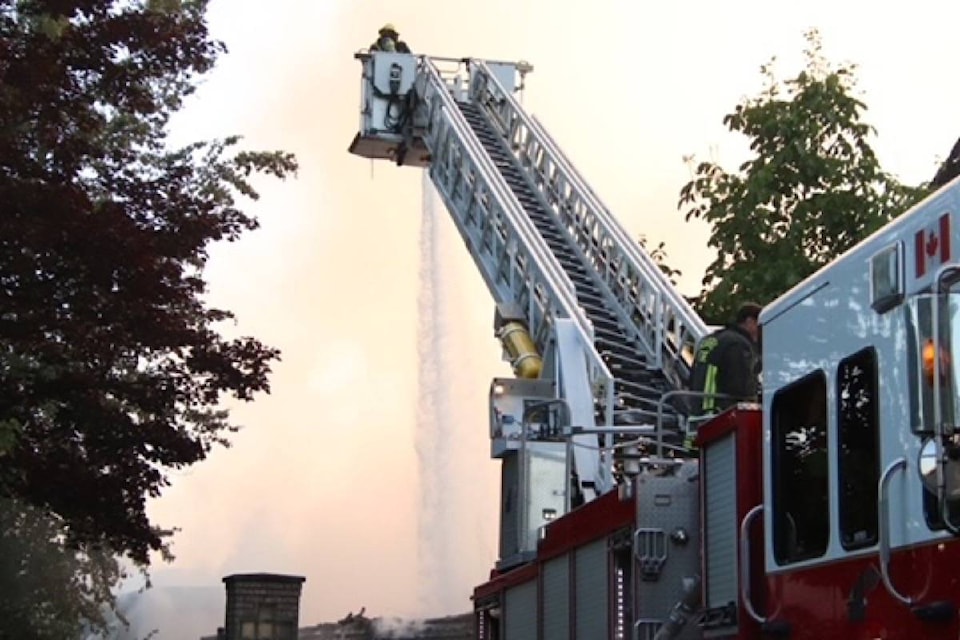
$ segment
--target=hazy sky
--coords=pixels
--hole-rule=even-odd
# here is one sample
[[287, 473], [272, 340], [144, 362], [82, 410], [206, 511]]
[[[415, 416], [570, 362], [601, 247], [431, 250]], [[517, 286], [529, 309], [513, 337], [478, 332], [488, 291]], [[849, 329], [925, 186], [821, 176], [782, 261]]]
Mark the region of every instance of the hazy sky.
[[[856, 61], [884, 166], [908, 181], [927, 180], [960, 132], [953, 61], [960, 59], [955, 31], [960, 4], [916, 1], [908, 5], [806, 0], [802, 3], [686, 1], [682, 2], [515, 0], [278, 0], [268, 5], [250, 0], [214, 0], [211, 28], [231, 49], [175, 124], [178, 141], [244, 133], [251, 148], [283, 148], [298, 154], [302, 167], [297, 181], [262, 183], [262, 200], [252, 207], [264, 226], [238, 244], [216, 249], [209, 271], [213, 301], [239, 313], [238, 330], [256, 335], [285, 353], [272, 379], [274, 392], [234, 411], [244, 428], [230, 448], [174, 478], [174, 484], [149, 510], [158, 524], [181, 527], [174, 544], [175, 564], [155, 567], [156, 584], [221, 587], [220, 577], [238, 571], [277, 571], [305, 575], [301, 622], [335, 619], [366, 605], [368, 615], [434, 615], [468, 610], [471, 585], [484, 579], [496, 556], [498, 468], [488, 455], [486, 394], [491, 376], [507, 372], [491, 334], [492, 304], [448, 218], [439, 211], [436, 300], [443, 359], [425, 361], [429, 371], [441, 366], [443, 386], [427, 399], [418, 391], [421, 277], [421, 172], [358, 159], [345, 151], [359, 124], [360, 67], [351, 54], [372, 41], [380, 24], [393, 21], [415, 52], [531, 61], [535, 65], [524, 100], [631, 233], [666, 241], [671, 263], [684, 271], [684, 292], [694, 293], [709, 257], [704, 228], [683, 222], [675, 203], [687, 176], [684, 154], [712, 155], [732, 168], [741, 158], [741, 145], [723, 130], [721, 119], [739, 100], [762, 86], [758, 67], [776, 53], [785, 73], [797, 71], [805, 27], [820, 26], [829, 58]], [[422, 535], [445, 570], [429, 577], [417, 557]], [[445, 518], [422, 533], [424, 500], [440, 503]], [[212, 611], [202, 633], [222, 624], [222, 608]]]

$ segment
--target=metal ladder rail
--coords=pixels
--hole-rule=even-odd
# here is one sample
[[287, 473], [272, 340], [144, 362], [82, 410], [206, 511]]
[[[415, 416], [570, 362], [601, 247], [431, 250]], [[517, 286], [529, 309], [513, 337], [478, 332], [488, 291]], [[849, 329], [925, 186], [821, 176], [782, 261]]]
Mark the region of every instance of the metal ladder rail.
[[[655, 407], [664, 390], [643, 383], [663, 374], [647, 368], [642, 356], [637, 351], [637, 346], [623, 329], [623, 323], [611, 306], [611, 300], [598, 289], [603, 285], [591, 277], [591, 265], [583, 263], [583, 256], [572, 247], [572, 242], [558, 225], [557, 219], [548, 212], [523, 175], [523, 170], [504, 147], [502, 140], [490, 123], [485, 112], [476, 103], [464, 102], [459, 105], [473, 131], [517, 198], [529, 218], [575, 286], [577, 299], [589, 318], [594, 329], [595, 345], [614, 377], [617, 402], [616, 415], [622, 417], [631, 415], [626, 409], [642, 409], [644, 402]], [[641, 399], [636, 396], [636, 388], [642, 388], [651, 397]]]
[[[649, 407], [657, 407], [664, 392], [675, 390], [679, 385], [668, 377], [662, 366], [650, 367], [638, 340], [626, 330], [622, 314], [617, 312], [617, 302], [609, 293], [602, 290], [604, 283], [592, 276], [596, 267], [577, 246], [556, 215], [550, 212], [526, 173], [530, 169], [521, 165], [508, 146], [506, 138], [499, 132], [490, 111], [471, 101], [464, 109], [468, 120], [484, 147], [494, 160], [541, 235], [575, 284], [578, 301], [587, 313], [594, 327], [595, 345], [614, 377], [616, 407], [613, 415], [603, 416], [604, 424], [628, 425], [648, 421]], [[675, 409], [671, 407], [663, 412], [670, 425], [675, 425]]]
[[[502, 302], [532, 299], [529, 293], [538, 291], [537, 286], [531, 286], [527, 291], [510, 288], [526, 283], [523, 279], [517, 282], [506, 280], [511, 274], [518, 275], [531, 269], [539, 273], [538, 283], [543, 295], [551, 296], [551, 307], [563, 317], [574, 318], [586, 337], [592, 336], [593, 328], [576, 304], [573, 284], [556, 262], [508, 189], [503, 185], [500, 174], [462, 116], [446, 82], [431, 59], [421, 58], [418, 93], [422, 102], [427, 105], [428, 122], [424, 139], [433, 157], [430, 169], [439, 187], [451, 180], [453, 203], [459, 203], [459, 198], [465, 197], [470, 200], [461, 217], [459, 208], [450, 212], [458, 226], [463, 226], [470, 251], [475, 260], [486, 257], [484, 252], [476, 249], [489, 249], [490, 243], [496, 241], [502, 244], [495, 269], [483, 263], [478, 266], [496, 300]], [[530, 332], [539, 336], [544, 333], [538, 329], [546, 319], [530, 317]], [[442, 164], [467, 161], [464, 166], [446, 167], [453, 175], [441, 175], [436, 171]], [[469, 232], [472, 227], [480, 227], [476, 239]], [[512, 251], [515, 263], [512, 268], [508, 264]]]
[[490, 126], [486, 117], [474, 103], [466, 102], [459, 104], [461, 111], [489, 157], [494, 163], [507, 185], [523, 208], [525, 213], [572, 284], [578, 305], [584, 311], [592, 326], [595, 339], [599, 341], [601, 337], [614, 332], [618, 341], [622, 338], [622, 324], [614, 312], [605, 306], [609, 302], [591, 277], [591, 266], [583, 264], [582, 257], [574, 251], [562, 229], [557, 228], [557, 223], [544, 208], [528, 185], [521, 172], [507, 152], [503, 148], [495, 131]]
[[588, 186], [543, 128], [525, 113], [513, 96], [505, 91], [483, 62], [476, 62], [470, 89], [471, 95], [489, 110], [518, 161], [528, 170], [533, 181], [545, 196], [555, 214], [590, 260], [615, 297], [654, 359], [653, 366], [662, 368], [662, 357], [665, 352], [685, 369], [684, 350], [708, 332], [706, 326], [637, 242], [631, 241], [621, 226]]
[[[483, 148], [482, 156], [488, 157], [522, 206], [524, 214], [534, 223], [534, 232], [541, 236], [574, 285], [577, 302], [587, 315], [593, 328], [594, 344], [610, 375], [598, 391], [600, 403], [597, 419], [598, 423], [627, 425], [637, 421], [648, 422], [649, 407], [655, 407], [663, 393], [670, 389], [660, 371], [646, 366], [637, 345], [627, 338], [623, 323], [609, 307], [611, 298], [596, 288], [603, 285], [590, 277], [592, 265], [584, 264], [582, 253], [577, 252], [555, 218], [549, 214], [522, 174], [523, 170], [503, 146], [502, 140], [489, 121], [489, 117], [472, 101], [456, 102]], [[467, 84], [458, 77], [444, 78], [454, 95], [463, 96], [467, 94]], [[482, 120], [481, 126], [471, 120], [471, 116]]]
[[[424, 59], [418, 91], [427, 114], [424, 141], [432, 156], [430, 174], [495, 299], [502, 301], [527, 300], [531, 334], [541, 336], [542, 344], [557, 338], [558, 327], [551, 326], [553, 318], [571, 320], [564, 328], [564, 336], [574, 337], [578, 347], [572, 360], [564, 359], [573, 378], [584, 381], [565, 392], [564, 398], [574, 407], [594, 407], [599, 403], [611, 421], [614, 413], [613, 378], [593, 345], [592, 333], [583, 330], [587, 320], [582, 310], [573, 303], [572, 287], [547, 249], [493, 163], [469, 127], [436, 67]], [[589, 497], [612, 487], [612, 471], [604, 465], [596, 447], [586, 448], [597, 437], [587, 434], [573, 435], [575, 465], [581, 487]], [[593, 411], [579, 412], [576, 424], [593, 427]], [[565, 349], [574, 344], [565, 339]]]
[[[553, 215], [546, 210], [529, 181], [521, 175], [525, 168], [517, 164], [503, 144], [503, 139], [489, 121], [489, 115], [473, 102], [466, 99], [474, 74], [460, 74], [465, 68], [468, 72], [475, 61], [467, 59], [449, 60], [430, 57], [437, 64], [455, 62], [454, 73], [449, 74], [448, 88], [459, 98], [458, 103], [481, 142], [540, 233], [575, 285], [577, 302], [586, 313], [592, 325], [595, 338], [594, 345], [613, 377], [612, 392], [614, 403], [606, 402], [597, 420], [605, 424], [628, 424], [641, 415], [644, 406], [655, 405], [666, 391], [673, 389], [660, 369], [647, 366], [642, 347], [631, 337], [617, 308], [610, 306], [611, 296], [597, 288], [604, 285], [592, 276], [596, 267], [588, 262]], [[482, 119], [483, 124], [479, 130], [471, 117]], [[639, 388], [649, 397], [640, 398], [636, 395]], [[486, 138], [488, 130], [493, 142]], [[612, 405], [613, 411], [606, 410]]]
[[[612, 290], [621, 302], [627, 301], [639, 311], [657, 308], [652, 302], [661, 292], [685, 313], [681, 314], [695, 325], [703, 323], [676, 291], [656, 265], [635, 241], [631, 240], [618, 222], [607, 210], [535, 118], [528, 117], [512, 97], [505, 93], [495, 78], [486, 71], [477, 85], [490, 85], [492, 102], [501, 106], [493, 112], [500, 118], [504, 137], [510, 141], [516, 156], [528, 169], [540, 188], [552, 199], [555, 213], [565, 221], [571, 234], [578, 238], [583, 249]], [[638, 298], [639, 284], [655, 285], [650, 295]], [[624, 265], [630, 267], [630, 261], [635, 263], [634, 275], [640, 274], [641, 278], [624, 277]], [[500, 99], [496, 93], [509, 99]], [[644, 325], [655, 324], [647, 320]], [[617, 254], [611, 259], [610, 252]]]
[[[480, 63], [473, 91], [476, 95], [486, 90], [492, 113], [499, 118], [504, 137], [509, 140], [517, 158], [530, 169], [531, 175], [553, 202], [557, 217], [566, 218], [571, 235], [575, 236], [586, 253], [591, 253], [599, 272], [621, 301], [626, 300], [640, 317], [632, 317], [644, 331], [647, 343], [665, 346], [671, 358], [683, 357], [683, 347], [691, 345], [707, 330], [700, 319], [636, 242], [630, 240], [617, 222], [558, 149], [548, 134], [526, 114], [511, 95], [505, 93], [497, 81]], [[663, 351], [651, 349], [658, 365]], [[684, 325], [694, 329], [685, 331]], [[614, 254], [615, 260], [611, 260], [609, 254]]]
[[[652, 317], [660, 316], [658, 325], [663, 333], [660, 341], [667, 352], [677, 363], [689, 368], [690, 364], [686, 359], [686, 355], [692, 356], [692, 348], [711, 330], [637, 241], [631, 240], [622, 226], [569, 160], [537, 118], [532, 115], [533, 132], [559, 162], [577, 187], [586, 195], [598, 218], [605, 223], [616, 242], [613, 247], [620, 254], [613, 259], [629, 272], [642, 273], [660, 294], [656, 299]], [[650, 306], [641, 303], [637, 293], [638, 287], [633, 287], [628, 290], [629, 300], [639, 311]], [[628, 275], [628, 280], [640, 284], [638, 279]]]
[[513, 301], [529, 307], [527, 317], [530, 333], [537, 338], [538, 348], [549, 334], [549, 324], [553, 315], [577, 317], [576, 309], [567, 303], [573, 286], [564, 276], [558, 277], [545, 257], [548, 253], [538, 246], [538, 239], [521, 216], [511, 211], [512, 204], [499, 187], [497, 170], [490, 166], [481, 147], [472, 140], [470, 129], [456, 119], [457, 108], [436, 68], [428, 60], [422, 70], [423, 84], [420, 98], [429, 106], [425, 141], [433, 157], [429, 172], [449, 208], [490, 291], [498, 302]]
[[558, 199], [551, 189], [537, 178], [543, 175], [527, 162], [523, 162], [523, 156], [517, 152], [519, 147], [511, 137], [498, 109], [490, 107], [488, 103], [489, 93], [482, 88], [488, 79], [484, 72], [485, 68], [483, 61], [471, 61], [474, 71], [469, 90], [473, 102], [481, 107], [483, 112], [497, 134], [503, 142], [508, 153], [528, 182], [535, 197], [542, 199], [547, 214], [555, 219], [551, 227], [564, 236], [572, 240], [571, 247], [578, 255], [577, 263], [588, 269], [590, 279], [594, 277], [602, 288], [595, 291], [605, 300], [605, 306], [613, 308], [627, 337], [641, 341], [643, 349], [652, 355], [654, 350], [651, 343], [645, 342], [643, 334], [625, 312], [622, 304], [609, 291], [604, 274], [605, 268], [603, 263], [597, 261], [595, 252], [584, 251], [584, 240], [582, 230], [575, 225], [571, 226], [568, 219], [558, 212]]
[[[425, 141], [433, 156], [430, 171], [489, 288], [498, 301], [523, 301], [528, 307], [529, 330], [542, 350], [550, 338], [552, 316], [568, 317], [576, 321], [584, 345], [593, 345], [593, 331], [583, 311], [576, 303], [573, 286], [525, 214], [464, 118], [435, 65], [427, 58], [421, 60], [420, 76], [424, 79], [419, 94], [429, 113]], [[601, 400], [612, 410], [612, 376], [595, 349], [585, 348], [585, 356], [591, 380], [603, 391]]]

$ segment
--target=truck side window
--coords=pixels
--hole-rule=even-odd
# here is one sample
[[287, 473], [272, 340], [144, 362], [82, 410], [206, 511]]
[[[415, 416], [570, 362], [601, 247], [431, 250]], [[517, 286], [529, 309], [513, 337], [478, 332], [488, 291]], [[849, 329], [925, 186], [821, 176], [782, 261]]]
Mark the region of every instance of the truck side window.
[[775, 558], [779, 565], [819, 557], [825, 553], [829, 537], [829, 523], [826, 378], [821, 370], [803, 378], [777, 392], [772, 403], [773, 491], [773, 537]]
[[837, 452], [839, 493], [838, 500], [840, 539], [844, 548], [849, 550], [876, 544], [878, 527], [877, 488], [879, 473], [879, 434], [877, 410], [877, 366], [875, 349], [867, 348], [841, 361], [838, 368], [837, 385], [837, 407], [838, 411]]

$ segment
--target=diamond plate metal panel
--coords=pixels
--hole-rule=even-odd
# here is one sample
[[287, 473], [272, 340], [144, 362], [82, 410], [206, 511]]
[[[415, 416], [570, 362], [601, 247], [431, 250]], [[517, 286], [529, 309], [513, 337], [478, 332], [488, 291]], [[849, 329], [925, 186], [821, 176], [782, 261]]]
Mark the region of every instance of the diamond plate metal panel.
[[[665, 559], [657, 572], [642, 574], [638, 552], [649, 555], [650, 549], [635, 549], [635, 559], [637, 563], [637, 599], [636, 618], [645, 621], [647, 629], [655, 629], [658, 621], [664, 621], [680, 596], [683, 578], [699, 574], [700, 570], [699, 543], [699, 462], [691, 460], [682, 462], [672, 473], [660, 475], [652, 473], [641, 475], [637, 480], [637, 530], [663, 531]], [[698, 637], [700, 629], [695, 625], [688, 625], [677, 638], [684, 639]]]

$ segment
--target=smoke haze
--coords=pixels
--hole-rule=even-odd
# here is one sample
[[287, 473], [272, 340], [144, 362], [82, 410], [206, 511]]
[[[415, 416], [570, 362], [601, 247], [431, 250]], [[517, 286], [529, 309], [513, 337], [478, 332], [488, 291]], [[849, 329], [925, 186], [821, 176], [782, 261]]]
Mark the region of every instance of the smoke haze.
[[150, 505], [151, 516], [161, 526], [178, 526], [174, 564], [154, 567], [156, 590], [143, 601], [144, 624], [161, 628], [160, 638], [189, 638], [211, 633], [223, 622], [222, 598], [191, 619], [188, 627], [173, 628], [172, 588], [205, 587], [222, 592], [221, 578], [231, 573], [269, 571], [303, 575], [302, 624], [338, 619], [366, 605], [368, 616], [432, 616], [467, 611], [472, 585], [485, 579], [497, 552], [498, 466], [488, 458], [487, 395], [490, 378], [508, 372], [492, 334], [493, 304], [449, 218], [429, 192], [422, 197], [419, 171], [360, 160], [345, 151], [359, 124], [360, 67], [351, 54], [372, 41], [380, 24], [394, 21], [415, 52], [529, 61], [536, 65], [523, 98], [632, 235], [666, 242], [671, 264], [683, 270], [683, 291], [694, 294], [709, 259], [704, 227], [685, 223], [675, 207], [679, 189], [688, 177], [684, 154], [713, 152], [727, 167], [737, 166], [744, 149], [722, 129], [722, 115], [760, 87], [759, 65], [776, 53], [785, 72], [796, 71], [806, 27], [821, 26], [828, 58], [856, 60], [883, 163], [907, 182], [928, 179], [957, 136], [955, 110], [960, 89], [944, 81], [960, 46], [952, 31], [960, 8], [919, 0], [908, 9], [816, 0], [771, 11], [759, 1], [640, 4], [621, 0], [574, 3], [559, 11], [556, 1], [300, 0], [213, 0], [210, 26], [231, 50], [175, 123], [177, 142], [243, 133], [250, 148], [282, 148], [298, 154], [302, 170], [294, 182], [260, 182], [262, 200], [250, 206], [263, 227], [237, 244], [215, 248], [208, 272], [212, 303], [237, 311], [240, 331], [283, 349], [283, 361], [274, 370], [271, 395], [234, 409], [235, 420], [244, 426], [231, 449], [215, 451], [206, 462], [173, 477], [173, 486]]

